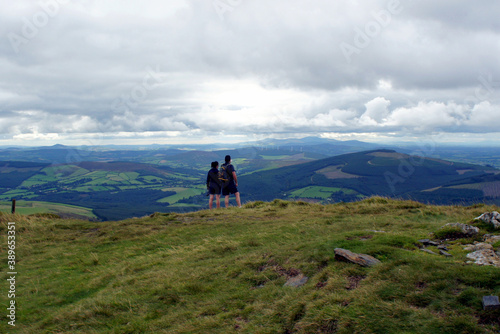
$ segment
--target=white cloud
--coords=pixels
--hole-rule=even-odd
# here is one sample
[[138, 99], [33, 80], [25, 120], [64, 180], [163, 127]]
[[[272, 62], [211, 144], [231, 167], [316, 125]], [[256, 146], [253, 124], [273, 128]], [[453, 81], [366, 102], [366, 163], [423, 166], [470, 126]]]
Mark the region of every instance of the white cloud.
[[[59, 134], [59, 139], [83, 138], [86, 133], [114, 137], [116, 133], [140, 134], [166, 131], [187, 138], [216, 138], [221, 133], [249, 138], [257, 134], [272, 135], [371, 133], [375, 136], [419, 135], [428, 131], [459, 132], [499, 131], [489, 119], [497, 114], [500, 103], [500, 64], [497, 59], [500, 52], [500, 4], [492, 0], [486, 0], [481, 6], [469, 1], [399, 1], [399, 10], [382, 23], [376, 14], [387, 11], [391, 2], [378, 0], [368, 2], [313, 0], [308, 2], [277, 0], [272, 2], [261, 0], [234, 2], [222, 21], [211, 1], [184, 0], [175, 2], [126, 0], [40, 1], [20, 0], [6, 3], [0, 17], [0, 73], [0, 129], [5, 137]], [[380, 27], [348, 62], [339, 46], [343, 43], [354, 43], [358, 33], [378, 23]], [[61, 4], [48, 10], [46, 3]], [[17, 45], [10, 37], [20, 37]]]
[[485, 101], [478, 104], [473, 107], [470, 113], [469, 119], [465, 124], [469, 126], [477, 129], [481, 129], [488, 130], [492, 132], [500, 132], [500, 127], [497, 121], [500, 113], [500, 105], [492, 105], [489, 101]]
[[386, 118], [389, 114], [388, 108], [391, 102], [382, 97], [378, 97], [370, 101], [365, 104], [366, 110], [360, 118], [359, 121], [361, 125], [376, 126], [384, 122]]

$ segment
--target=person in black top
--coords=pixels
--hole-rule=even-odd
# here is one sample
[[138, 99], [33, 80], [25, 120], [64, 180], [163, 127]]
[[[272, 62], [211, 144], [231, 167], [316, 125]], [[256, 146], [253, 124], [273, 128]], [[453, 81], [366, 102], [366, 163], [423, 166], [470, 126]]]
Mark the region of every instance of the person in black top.
[[220, 201], [221, 187], [220, 182], [218, 178], [218, 174], [219, 170], [218, 171], [219, 162], [215, 161], [211, 163], [211, 169], [208, 173], [207, 176], [207, 187], [209, 195], [209, 209], [212, 209], [214, 196], [215, 194], [216, 200], [216, 208], [220, 208]]
[[222, 189], [222, 195], [225, 196], [225, 207], [227, 208], [229, 205], [229, 195], [234, 193], [236, 200], [237, 204], [241, 209], [241, 203], [240, 196], [239, 192], [237, 188], [238, 184], [236, 173], [234, 167], [231, 163], [231, 158], [228, 154], [225, 157], [225, 164], [222, 165], [226, 168], [228, 175], [229, 173], [230, 179], [228, 185]]

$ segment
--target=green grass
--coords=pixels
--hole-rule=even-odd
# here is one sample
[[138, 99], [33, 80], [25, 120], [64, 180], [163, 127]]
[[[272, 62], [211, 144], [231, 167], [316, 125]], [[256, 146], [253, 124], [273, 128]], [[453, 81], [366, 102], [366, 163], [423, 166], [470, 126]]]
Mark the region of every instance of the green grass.
[[277, 160], [290, 158], [290, 155], [261, 155], [262, 158], [266, 160]]
[[314, 186], [308, 186], [291, 192], [290, 197], [293, 198], [315, 198], [326, 199], [330, 197], [334, 193], [340, 192], [341, 191], [346, 194], [357, 194], [354, 190], [343, 188], [328, 187]]
[[[16, 201], [16, 213], [23, 215], [30, 215], [44, 213], [50, 213], [58, 215], [64, 217], [79, 217], [83, 219], [88, 219], [97, 220], [98, 218], [93, 214], [92, 209], [77, 206], [62, 204], [45, 202], [31, 201]], [[0, 213], [11, 213], [12, 204], [11, 202], [0, 202]]]
[[[418, 239], [427, 238], [447, 223], [468, 222], [485, 211], [499, 210], [495, 207], [448, 207], [428, 206], [416, 202], [371, 198], [360, 202], [326, 205], [281, 201], [248, 203], [241, 209], [232, 208], [183, 214], [157, 214], [147, 217], [115, 222], [94, 222], [2, 215], [0, 227], [2, 254], [6, 249], [6, 221], [15, 221], [17, 230], [18, 281], [17, 286], [18, 319], [16, 333], [494, 333], [500, 329], [499, 312], [484, 312], [481, 306], [481, 296], [500, 295], [500, 268], [484, 267], [467, 264], [461, 241], [449, 241], [450, 258], [423, 253], [416, 247]], [[383, 262], [378, 266], [367, 268], [336, 260], [333, 252], [337, 246], [371, 255]], [[301, 288], [284, 287], [288, 275], [299, 272], [309, 277], [309, 281]], [[7, 321], [0, 322], [0, 332], [7, 332]], [[2, 305], [6, 304], [6, 294], [2, 294]]]
[[170, 188], [172, 189], [176, 189], [177, 193], [175, 195], [169, 196], [159, 200], [158, 202], [161, 203], [168, 203], [172, 205], [176, 203], [180, 200], [192, 197], [193, 196], [200, 195], [203, 191], [204, 187], [198, 187], [196, 188]]
[[22, 197], [28, 196], [33, 193], [29, 191], [25, 190], [17, 189], [12, 189], [14, 190], [10, 190], [2, 194], [0, 198], [2, 200], [10, 200], [11, 198], [15, 198], [19, 196], [24, 196]]

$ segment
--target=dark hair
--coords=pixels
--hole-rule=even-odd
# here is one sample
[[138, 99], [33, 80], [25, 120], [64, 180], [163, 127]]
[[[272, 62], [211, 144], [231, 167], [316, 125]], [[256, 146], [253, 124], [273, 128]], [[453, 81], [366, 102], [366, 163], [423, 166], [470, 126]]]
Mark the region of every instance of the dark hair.
[[213, 168], [217, 168], [218, 164], [219, 165], [218, 161], [215, 161], [211, 163], [211, 167]]
[[225, 158], [225, 162], [227, 163], [231, 161], [231, 159], [230, 155], [226, 155]]

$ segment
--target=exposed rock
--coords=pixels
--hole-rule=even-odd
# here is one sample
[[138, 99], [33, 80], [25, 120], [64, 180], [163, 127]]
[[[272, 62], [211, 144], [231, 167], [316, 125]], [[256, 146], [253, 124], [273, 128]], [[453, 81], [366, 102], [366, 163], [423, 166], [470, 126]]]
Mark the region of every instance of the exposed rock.
[[464, 250], [469, 251], [488, 250], [493, 250], [493, 246], [492, 245], [488, 243], [484, 243], [474, 242], [474, 244], [472, 245], [465, 245]]
[[481, 220], [486, 223], [492, 224], [493, 225], [495, 229], [500, 229], [500, 213], [496, 211], [492, 211], [494, 212], [486, 212], [484, 213], [480, 216], [474, 219], [477, 220]]
[[500, 304], [499, 297], [497, 296], [487, 296], [483, 297], [483, 309], [486, 310], [491, 310], [498, 309], [500, 308]]
[[[475, 264], [482, 265], [491, 265], [500, 268], [500, 252], [495, 253], [495, 250], [492, 243], [497, 242], [500, 236], [486, 235], [484, 238], [485, 242], [474, 242], [474, 244], [465, 245], [463, 250], [471, 251], [472, 253], [467, 254], [467, 258], [473, 259]], [[467, 261], [470, 263], [473, 261]]]
[[449, 253], [441, 249], [439, 252], [440, 254], [445, 256], [447, 257], [451, 257], [453, 256]]
[[287, 281], [284, 285], [285, 286], [294, 287], [298, 287], [302, 286], [306, 284], [309, 278], [301, 273], [301, 274], [298, 275], [290, 278]]
[[426, 246], [439, 246], [439, 243], [431, 240], [429, 239], [420, 239], [422, 240], [418, 240], [418, 241]]
[[479, 228], [472, 226], [460, 223], [449, 223], [443, 226], [444, 227], [449, 226], [453, 227], [457, 227], [461, 229], [464, 234], [468, 236], [472, 236], [478, 234], [479, 232]]
[[375, 265], [381, 263], [379, 260], [369, 255], [363, 254], [354, 253], [348, 250], [340, 248], [337, 248], [334, 250], [335, 254], [335, 258], [338, 260], [350, 262], [366, 267], [374, 266]]
[[481, 249], [468, 254], [467, 253], [467, 258], [474, 260], [473, 264], [474, 263], [480, 265], [489, 265], [493, 266], [498, 267], [500, 268], [500, 256], [497, 255], [493, 250], [489, 249]]
[[[424, 247], [419, 249], [420, 250], [433, 255], [441, 255], [449, 257], [453, 256], [447, 252], [448, 250], [447, 246], [431, 240], [429, 239], [421, 239], [417, 241], [424, 245]], [[439, 254], [435, 252], [425, 248], [427, 246], [433, 246], [438, 248], [439, 252]]]
[[435, 255], [440, 255], [428, 249], [423, 248], [420, 250], [430, 254]]
[[484, 235], [484, 242], [490, 243], [493, 244], [500, 241], [500, 235], [493, 235], [488, 234]]

